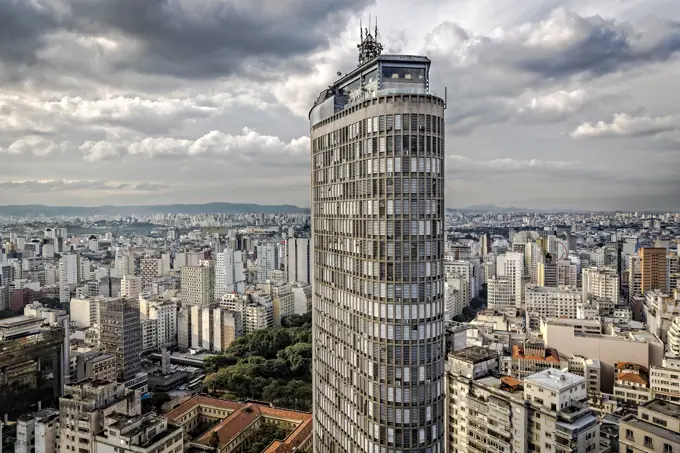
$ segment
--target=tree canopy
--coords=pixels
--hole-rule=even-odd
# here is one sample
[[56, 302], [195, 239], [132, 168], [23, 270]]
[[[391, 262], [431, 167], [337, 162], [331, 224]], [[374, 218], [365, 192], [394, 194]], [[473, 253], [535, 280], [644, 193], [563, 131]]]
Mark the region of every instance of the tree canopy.
[[206, 358], [206, 370], [209, 374], [203, 383], [209, 392], [220, 393], [223, 397], [237, 400], [252, 399], [264, 400], [281, 407], [300, 410], [310, 410], [312, 398], [311, 381], [312, 348], [311, 341], [311, 324], [304, 319], [294, 318], [288, 325], [303, 325], [303, 327], [285, 327], [260, 330], [240, 338], [233, 342], [224, 355], [217, 355]]

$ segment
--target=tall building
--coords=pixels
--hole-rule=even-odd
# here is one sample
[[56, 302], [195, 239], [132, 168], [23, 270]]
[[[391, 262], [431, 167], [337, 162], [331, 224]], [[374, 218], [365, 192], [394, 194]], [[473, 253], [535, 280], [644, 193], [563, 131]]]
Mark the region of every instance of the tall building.
[[214, 294], [214, 267], [210, 265], [200, 265], [198, 266], [186, 266], [181, 268], [181, 300], [182, 304], [191, 305], [208, 305], [213, 302]]
[[285, 260], [285, 265], [286, 281], [291, 283], [296, 282], [311, 283], [310, 248], [310, 238], [291, 238], [286, 241], [285, 251], [286, 255]]
[[59, 412], [54, 409], [45, 409], [34, 413], [22, 415], [17, 421], [16, 430], [15, 453], [56, 453], [58, 446], [58, 437], [59, 429], [58, 425], [59, 417]]
[[128, 251], [119, 251], [116, 253], [114, 265], [119, 277], [126, 275], [134, 275], [135, 271], [135, 263], [134, 254]]
[[312, 166], [313, 332], [314, 451], [331, 453], [352, 452], [421, 452], [442, 453], [444, 449], [444, 189], [444, 100], [430, 94], [428, 79], [430, 60], [421, 56], [380, 55], [382, 47], [368, 30], [360, 45], [360, 64], [321, 93], [310, 113]]
[[140, 260], [140, 274], [142, 281], [142, 289], [146, 292], [151, 291], [153, 281], [157, 278], [162, 276], [163, 272], [163, 264], [161, 259], [157, 258], [147, 258]]
[[125, 298], [134, 299], [138, 298], [142, 291], [142, 277], [138, 276], [130, 275], [124, 275], [121, 280], [120, 296]]
[[243, 252], [228, 248], [223, 251], [216, 254], [215, 269], [215, 299], [219, 299], [225, 294], [235, 292], [241, 293], [245, 291], [245, 283], [246, 279], [245, 275], [243, 257]]
[[543, 287], [532, 285], [527, 285], [526, 290], [526, 308], [527, 314], [535, 315], [551, 318], [562, 318], [577, 319], [577, 306], [582, 302], [582, 292], [574, 287], [568, 286], [563, 286], [555, 288], [549, 287]]
[[557, 264], [553, 255], [548, 253], [537, 265], [537, 275], [538, 279], [536, 283], [540, 286], [551, 287], [558, 287]]
[[43, 319], [20, 316], [0, 320], [0, 416], [7, 414], [12, 418], [39, 409], [38, 404], [47, 407], [55, 402], [61, 393], [68, 369], [68, 335], [63, 327], [42, 327]]
[[80, 382], [67, 385], [63, 396], [59, 401], [59, 421], [60, 431], [58, 452], [95, 453], [95, 437], [105, 426], [105, 421], [108, 416], [115, 414], [138, 415], [141, 409], [141, 403], [133, 390], [127, 390], [122, 383], [89, 380], [85, 380]]
[[470, 347], [449, 355], [447, 395], [448, 452], [475, 453], [542, 451], [585, 453], [599, 449], [599, 426], [597, 417], [587, 403], [587, 392], [584, 378], [558, 369], [547, 369], [521, 380], [508, 376], [498, 378], [492, 373], [498, 362], [497, 353], [481, 347]]
[[556, 264], [557, 276], [557, 286], [570, 286], [574, 287], [578, 286], [578, 268], [577, 264], [573, 263], [568, 259], [559, 260]]
[[664, 248], [641, 248], [639, 251], [641, 266], [641, 289], [642, 293], [647, 291], [656, 289], [664, 291], [666, 288], [666, 258], [667, 250]]
[[592, 298], [607, 299], [618, 305], [620, 296], [619, 281], [619, 276], [616, 270], [611, 268], [602, 268], [592, 267], [590, 268], [584, 268], [582, 272], [582, 286], [583, 300], [586, 301]]
[[522, 280], [523, 276], [524, 258], [522, 253], [516, 252], [508, 252], [497, 259], [497, 269], [496, 271], [499, 278], [503, 278], [509, 281], [514, 295], [515, 306], [520, 309], [523, 302], [523, 295], [524, 289]]
[[139, 306], [137, 301], [119, 298], [101, 300], [99, 304], [100, 334], [100, 343], [102, 350], [117, 357], [119, 379], [129, 379], [139, 372], [141, 368], [142, 337]]
[[515, 295], [510, 281], [506, 279], [499, 279], [493, 278], [487, 281], [487, 285], [488, 299], [487, 304], [489, 309], [513, 313], [516, 311]]
[[257, 246], [257, 278], [258, 282], [265, 282], [272, 279], [272, 272], [278, 269], [278, 248], [277, 244], [270, 243], [272, 244], [262, 244]]

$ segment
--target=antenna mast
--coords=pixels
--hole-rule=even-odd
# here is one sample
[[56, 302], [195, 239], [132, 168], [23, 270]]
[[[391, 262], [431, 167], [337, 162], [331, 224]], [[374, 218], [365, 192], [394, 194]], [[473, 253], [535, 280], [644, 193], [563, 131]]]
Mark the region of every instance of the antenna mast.
[[371, 19], [369, 14], [369, 26], [365, 30], [365, 36], [364, 33], [364, 29], [360, 21], [360, 27], [361, 31], [360, 34], [361, 42], [357, 47], [359, 50], [359, 66], [360, 66], [378, 57], [382, 53], [383, 48], [378, 39], [378, 22], [376, 17], [374, 32], [373, 36], [370, 31]]

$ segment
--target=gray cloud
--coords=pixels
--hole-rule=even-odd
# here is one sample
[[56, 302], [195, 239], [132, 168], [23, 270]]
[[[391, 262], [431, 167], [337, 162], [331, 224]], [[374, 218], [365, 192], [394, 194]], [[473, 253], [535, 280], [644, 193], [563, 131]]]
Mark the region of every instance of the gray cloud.
[[[50, 44], [58, 45], [64, 41], [88, 41], [93, 45], [95, 61], [80, 60], [81, 65], [98, 65], [111, 71], [128, 71], [151, 74], [159, 74], [191, 79], [207, 79], [247, 72], [251, 76], [266, 77], [283, 64], [289, 70], [304, 70], [305, 60], [297, 59], [327, 46], [330, 37], [342, 30], [350, 15], [367, 7], [372, 0], [349, 0], [338, 3], [331, 0], [283, 0], [275, 2], [264, 0], [36, 0], [29, 1], [8, 0], [0, 4], [0, 39], [0, 53], [13, 59], [45, 64], [49, 61], [53, 67], [60, 63], [43, 57], [58, 56], [58, 49], [50, 49]], [[52, 33], [58, 29], [62, 35]]]
[[[0, 182], [2, 203], [61, 203], [66, 196], [72, 204], [205, 202], [216, 200], [309, 205], [309, 148], [307, 113], [318, 92], [357, 64], [358, 15], [367, 19], [372, 0], [320, 0], [0, 0]], [[678, 25], [667, 18], [680, 17], [680, 3], [669, 0], [600, 0], [546, 0], [537, 5], [535, 0], [427, 0], [416, 7], [408, 0], [377, 0], [370, 12], [379, 16], [385, 52], [429, 55], [432, 61], [431, 90], [440, 96], [448, 86], [447, 131], [447, 204], [461, 206], [487, 203], [544, 207], [621, 208], [628, 196], [637, 209], [645, 201], [676, 208], [678, 198], [658, 196], [677, 189], [679, 109], [670, 100], [679, 89]]]
[[680, 114], [655, 117], [650, 115], [634, 116], [624, 113], [614, 114], [612, 122], [600, 121], [593, 123], [586, 122], [581, 124], [571, 132], [571, 137], [576, 139], [614, 137], [644, 137], [649, 136], [657, 138], [666, 139], [680, 144]]
[[166, 188], [167, 186], [161, 184], [147, 183], [134, 184], [126, 183], [114, 183], [102, 181], [80, 180], [73, 181], [61, 180], [28, 180], [26, 181], [10, 181], [0, 182], [0, 189], [10, 191], [41, 193], [48, 192], [76, 192], [81, 190], [114, 192], [121, 191], [127, 191], [148, 192], [161, 190]]

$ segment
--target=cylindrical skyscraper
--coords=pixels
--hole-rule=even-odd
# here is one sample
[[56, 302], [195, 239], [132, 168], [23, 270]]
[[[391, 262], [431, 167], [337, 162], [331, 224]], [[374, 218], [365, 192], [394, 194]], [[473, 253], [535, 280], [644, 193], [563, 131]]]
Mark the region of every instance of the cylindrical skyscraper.
[[310, 113], [313, 256], [313, 334], [314, 452], [444, 453], [444, 209], [444, 100], [430, 94], [428, 79], [430, 60], [419, 56], [383, 55], [374, 34], [363, 33], [358, 67], [321, 93]]

